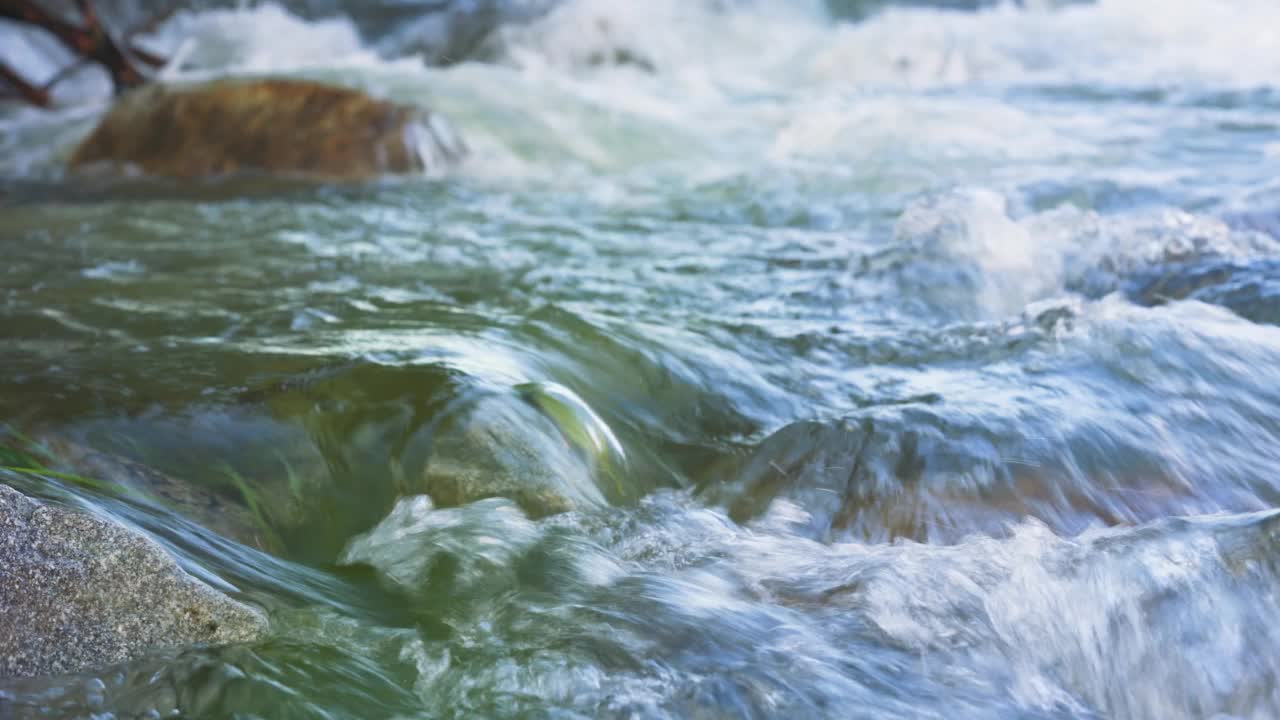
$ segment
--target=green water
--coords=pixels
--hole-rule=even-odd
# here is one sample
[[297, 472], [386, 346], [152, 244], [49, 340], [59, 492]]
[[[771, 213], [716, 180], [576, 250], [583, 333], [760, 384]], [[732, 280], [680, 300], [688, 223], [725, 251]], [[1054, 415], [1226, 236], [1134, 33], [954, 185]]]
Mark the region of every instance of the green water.
[[[497, 62], [428, 70], [412, 60], [379, 60], [346, 24], [296, 21], [277, 9], [183, 15], [197, 70], [285, 73], [339, 81], [441, 110], [467, 139], [473, 155], [449, 175], [333, 187], [243, 177], [187, 185], [64, 178], [59, 164], [93, 120], [93, 107], [0, 115], [0, 416], [9, 453], [58, 466], [20, 436], [51, 438], [141, 462], [173, 479], [161, 489], [115, 489], [61, 474], [0, 470], [0, 480], [43, 497], [90, 505], [156, 536], [197, 576], [270, 614], [271, 637], [250, 646], [177, 650], [73, 677], [0, 682], [0, 708], [19, 717], [451, 718], [1268, 717], [1280, 711], [1275, 553], [1280, 449], [1277, 312], [1280, 104], [1273, 4], [1121, 1], [956, 12], [913, 7], [840, 26], [800, 3], [636, 5], [583, 0], [507, 37]], [[621, 47], [651, 66], [599, 64]]]

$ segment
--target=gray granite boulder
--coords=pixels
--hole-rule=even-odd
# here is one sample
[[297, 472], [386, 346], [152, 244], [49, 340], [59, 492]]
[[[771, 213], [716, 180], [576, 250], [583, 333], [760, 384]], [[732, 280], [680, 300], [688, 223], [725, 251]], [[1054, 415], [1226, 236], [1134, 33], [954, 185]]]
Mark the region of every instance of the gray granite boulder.
[[155, 649], [201, 644], [215, 645], [254, 641], [264, 634], [267, 622], [261, 612], [235, 601], [186, 574], [160, 544], [120, 524], [79, 510], [42, 503], [0, 484], [0, 630], [0, 678], [58, 675], [129, 661]]

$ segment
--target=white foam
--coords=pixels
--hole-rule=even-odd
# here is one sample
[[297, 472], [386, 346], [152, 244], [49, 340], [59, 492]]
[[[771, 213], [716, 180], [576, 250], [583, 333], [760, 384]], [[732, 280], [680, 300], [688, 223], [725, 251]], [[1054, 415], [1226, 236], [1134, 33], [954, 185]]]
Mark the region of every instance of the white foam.
[[[761, 169], [806, 172], [812, 163], [841, 166], [857, 181], [907, 191], [939, 186], [939, 180], [965, 180], [969, 170], [1025, 163], [1060, 165], [1065, 158], [1090, 164], [1104, 157], [1097, 147], [1114, 139], [1119, 119], [1110, 113], [1102, 120], [1013, 100], [1001, 90], [1022, 83], [1118, 88], [1233, 89], [1276, 86], [1280, 79], [1280, 4], [1269, 0], [1176, 0], [1101, 0], [1092, 4], [1023, 3], [964, 13], [925, 8], [895, 7], [858, 24], [832, 24], [816, 0], [656, 0], [640, 3], [599, 0], [569, 0], [532, 24], [506, 27], [495, 39], [500, 65], [425, 68], [419, 58], [387, 59], [365, 43], [347, 18], [303, 20], [274, 3], [179, 13], [145, 42], [159, 53], [178, 57], [177, 77], [201, 77], [228, 74], [303, 74], [352, 83], [382, 95], [439, 109], [453, 121], [474, 154], [467, 171], [486, 177], [538, 178], [581, 185], [581, 178], [671, 162], [683, 173], [725, 177]], [[1140, 139], [1146, 125], [1135, 119], [1119, 129]], [[26, 58], [35, 75], [48, 74], [43, 60]], [[954, 86], [977, 90], [960, 96], [934, 90]], [[1275, 156], [1275, 147], [1266, 147], [1259, 160]], [[13, 47], [25, 58], [29, 46]]]
[[[874, 180], [882, 167], [898, 175], [918, 169], [910, 187], [925, 187], [959, 169], [1017, 162], [1051, 163], [1103, 157], [1095, 146], [1114, 138], [1115, 128], [1086, 117], [1020, 106], [999, 91], [1024, 83], [1100, 88], [1233, 89], [1272, 85], [1280, 79], [1280, 3], [1249, 0], [1228, 5], [1210, 0], [1111, 0], [1058, 7], [1053, 3], [1006, 4], [976, 12], [953, 12], [927, 8], [893, 8], [858, 24], [831, 24], [814, 3], [679, 1], [621, 3], [604, 0], [568, 0], [539, 21], [499, 32], [499, 55], [506, 62], [508, 87], [520, 87], [531, 101], [523, 107], [531, 120], [546, 127], [574, 160], [596, 168], [618, 167], [629, 145], [601, 128], [601, 122], [625, 129], [632, 121], [698, 136], [699, 149], [683, 148], [679, 155], [703, 171], [720, 164], [728, 174], [747, 159], [756, 168], [762, 159], [783, 165], [833, 159]], [[952, 86], [991, 88], [962, 97], [902, 92]], [[1136, 122], [1124, 132], [1141, 134], [1147, 126]], [[558, 101], [540, 102], [546, 92], [560, 96]]]
[[894, 242], [911, 260], [902, 267], [900, 281], [907, 296], [924, 300], [929, 306], [963, 317], [998, 319], [1016, 315], [1029, 304], [1083, 292], [1096, 297], [1119, 289], [1125, 280], [1170, 264], [1220, 259], [1235, 260], [1280, 253], [1280, 241], [1260, 231], [1233, 229], [1220, 219], [1167, 208], [1107, 216], [1069, 206], [1015, 218], [1004, 195], [980, 188], [964, 188], [920, 200], [908, 207], [895, 225]]
[[1280, 76], [1280, 4], [1266, 0], [1223, 2], [1213, 0], [1102, 0], [1058, 8], [1001, 6], [974, 13], [956, 13], [925, 9], [895, 8], [858, 25], [841, 28], [816, 52], [809, 66], [811, 81], [822, 83], [884, 84], [918, 86], [1021, 82], [1082, 83], [1105, 86], [1216, 87], [1274, 86]]
[[155, 39], [156, 44], [176, 49], [184, 44], [182, 69], [188, 71], [216, 71], [265, 72], [357, 66], [375, 66], [383, 62], [376, 53], [364, 45], [354, 24], [348, 19], [339, 17], [309, 21], [295, 16], [274, 2], [231, 9], [180, 13], [160, 28]]
[[622, 3], [605, 0], [568, 0], [540, 21], [501, 32], [499, 45], [509, 61], [523, 67], [543, 65], [577, 71], [616, 64], [641, 65], [679, 81], [692, 72], [716, 75], [714, 82], [736, 84], [766, 77], [793, 86], [917, 87], [1010, 82], [1090, 83], [1107, 86], [1158, 85], [1274, 86], [1280, 76], [1280, 4], [1266, 0], [1176, 0], [1100, 0], [1090, 4], [1006, 3], [973, 13], [913, 7], [893, 7], [859, 24], [830, 25], [814, 2], [732, 2], [660, 0], [643, 3]]
[[[973, 302], [984, 316], [1001, 317], [1016, 313], [1029, 303], [1058, 291], [1061, 285], [1063, 258], [1054, 246], [1039, 242], [1028, 225], [1017, 222], [1009, 217], [1004, 197], [994, 192], [976, 189], [959, 191], [915, 204], [901, 216], [895, 229], [895, 243], [908, 247], [919, 259], [903, 278], [907, 283], [920, 283], [919, 293], [937, 296], [931, 300], [944, 305], [962, 306]], [[951, 282], [941, 282], [940, 278], [956, 278]]]

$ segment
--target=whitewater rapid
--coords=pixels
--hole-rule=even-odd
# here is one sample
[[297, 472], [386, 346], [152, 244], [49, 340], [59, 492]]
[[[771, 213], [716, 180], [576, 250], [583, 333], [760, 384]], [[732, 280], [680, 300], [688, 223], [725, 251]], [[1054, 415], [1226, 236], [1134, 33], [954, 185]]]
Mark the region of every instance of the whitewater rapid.
[[[1271, 717], [1280, 712], [1275, 616], [1280, 390], [1280, 4], [1267, 0], [1000, 2], [965, 11], [891, 2], [852, 22], [816, 0], [569, 0], [502, 26], [456, 64], [426, 63], [414, 23], [371, 34], [368, 21], [270, 4], [178, 13], [144, 41], [175, 58], [166, 78], [283, 74], [337, 82], [441, 112], [472, 151], [449, 175], [334, 186], [258, 183], [234, 178], [177, 187], [136, 179], [111, 185], [66, 175], [60, 165], [109, 99], [88, 72], [62, 86], [58, 110], [0, 109], [0, 235], [9, 240], [0, 274], [0, 423], [47, 429], [152, 465], [253, 509], [273, 545], [241, 546], [200, 527], [200, 517], [49, 483], [36, 489], [96, 503], [162, 539], [194, 572], [270, 612], [274, 637], [263, 644], [169, 654], [100, 674], [0, 687], [0, 704], [66, 717], [93, 712], [314, 717]], [[6, 31], [5, 57], [45, 76], [61, 61], [48, 42]]]

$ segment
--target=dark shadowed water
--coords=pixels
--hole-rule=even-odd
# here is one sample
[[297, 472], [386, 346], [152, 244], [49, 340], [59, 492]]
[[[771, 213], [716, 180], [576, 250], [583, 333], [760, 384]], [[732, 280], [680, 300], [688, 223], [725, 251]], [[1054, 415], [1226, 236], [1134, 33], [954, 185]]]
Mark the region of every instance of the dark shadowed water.
[[0, 422], [35, 438], [55, 437], [146, 463], [181, 481], [162, 498], [0, 470], [0, 480], [116, 513], [162, 540], [199, 576], [269, 611], [273, 635], [257, 645], [169, 653], [79, 677], [0, 684], [0, 705], [20, 717], [509, 718], [1270, 718], [1280, 713], [1280, 171], [1280, 5], [1271, 0], [1027, 2], [966, 11], [898, 6], [852, 24], [798, 2], [572, 0], [544, 18], [490, 39], [488, 62], [429, 69], [413, 58], [389, 60], [346, 19], [298, 19], [276, 6], [177, 15], [156, 42], [188, 38], [186, 73], [280, 73], [340, 81], [447, 113], [474, 151], [456, 174], [325, 188], [248, 178], [185, 186], [65, 180], [58, 168], [99, 107], [0, 111]]

